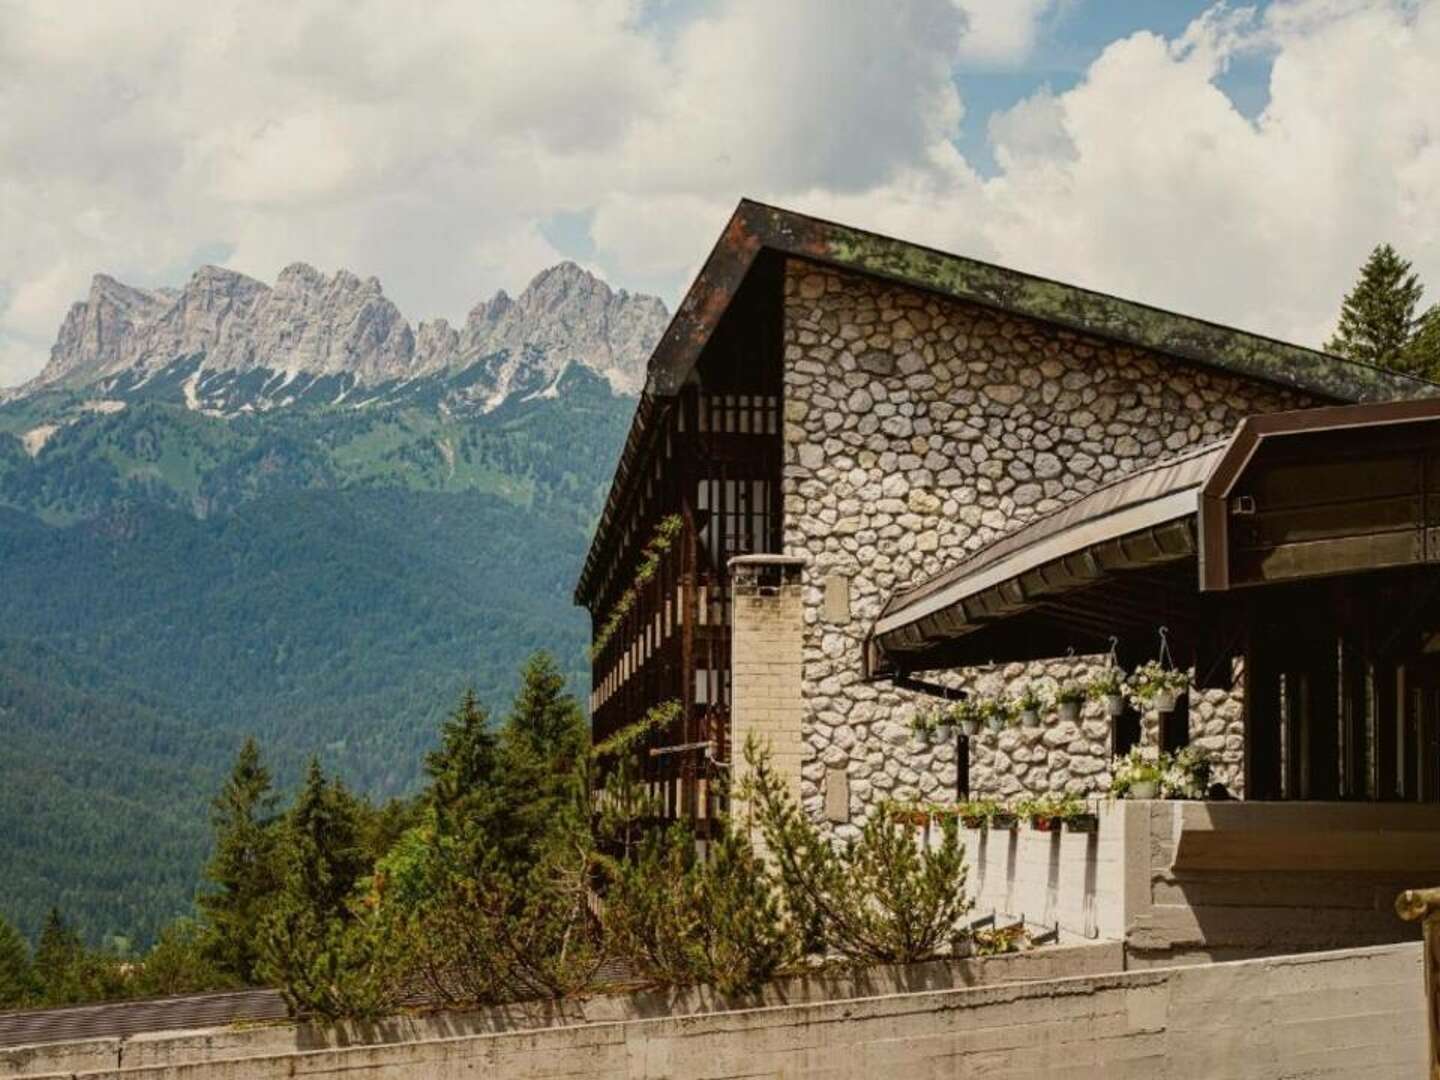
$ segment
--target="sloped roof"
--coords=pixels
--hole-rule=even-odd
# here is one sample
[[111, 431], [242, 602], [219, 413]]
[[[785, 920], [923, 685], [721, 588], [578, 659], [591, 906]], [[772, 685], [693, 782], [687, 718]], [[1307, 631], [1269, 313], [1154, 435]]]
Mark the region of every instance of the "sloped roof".
[[1249, 377], [1299, 389], [1336, 402], [1382, 401], [1440, 394], [1440, 387], [1427, 381], [1203, 320], [742, 198], [649, 360], [646, 384], [576, 591], [577, 602], [586, 602], [594, 582], [600, 553], [617, 513], [627, 479], [657, 408], [678, 392], [759, 253], [770, 251], [964, 300]]

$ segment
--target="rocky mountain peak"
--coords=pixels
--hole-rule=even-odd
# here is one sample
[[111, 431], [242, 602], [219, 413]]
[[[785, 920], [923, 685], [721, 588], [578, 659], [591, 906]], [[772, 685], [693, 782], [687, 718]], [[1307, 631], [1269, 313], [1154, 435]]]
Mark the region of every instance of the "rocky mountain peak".
[[481, 364], [484, 377], [474, 381], [478, 391], [496, 404], [512, 393], [552, 385], [572, 362], [602, 373], [617, 392], [636, 393], [643, 383], [646, 361], [669, 316], [659, 299], [616, 291], [582, 267], [567, 261], [538, 273], [516, 299], [503, 290], [476, 304], [458, 330], [442, 319], [423, 322], [413, 329], [376, 280], [341, 268], [329, 276], [306, 262], [285, 266], [272, 286], [233, 270], [210, 265], [199, 267], [182, 289], [142, 289], [97, 273], [86, 300], [74, 305], [61, 328], [48, 365], [28, 389], [54, 385], [78, 386], [124, 376], [130, 385], [141, 385], [154, 373], [180, 360], [200, 359], [196, 378], [261, 369], [277, 373], [352, 376], [351, 384], [372, 385]]

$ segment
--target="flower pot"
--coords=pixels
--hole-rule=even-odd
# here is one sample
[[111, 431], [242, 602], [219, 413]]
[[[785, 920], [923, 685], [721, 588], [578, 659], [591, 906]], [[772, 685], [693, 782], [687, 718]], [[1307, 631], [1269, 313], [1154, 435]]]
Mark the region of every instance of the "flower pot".
[[1037, 709], [1027, 709], [1020, 712], [1020, 718], [1022, 726], [1028, 729], [1038, 728], [1040, 725], [1040, 715]]
[[986, 824], [986, 818], [982, 815], [962, 815], [960, 819], [961, 823], [965, 828], [978, 830], [984, 828]]
[[1064, 722], [1074, 723], [1078, 721], [1080, 716], [1081, 706], [1079, 702], [1068, 701], [1059, 703], [1058, 708], [1059, 718]]
[[989, 730], [997, 734], [1004, 730], [1006, 723], [1004, 716], [992, 716], [987, 719], [986, 723]]
[[1161, 712], [1173, 712], [1175, 708], [1177, 699], [1177, 695], [1175, 691], [1171, 689], [1160, 689], [1155, 696], [1156, 709]]
[[974, 737], [979, 733], [980, 727], [980, 722], [975, 719], [968, 719], [961, 722], [961, 728], [967, 737]]
[[1118, 717], [1123, 715], [1125, 710], [1125, 699], [1123, 694], [1117, 693], [1106, 695], [1107, 710], [1110, 717]]
[[910, 824], [917, 827], [923, 827], [928, 826], [930, 819], [930, 815], [922, 811], [907, 812], [903, 816], [904, 820]]
[[1130, 799], [1152, 800], [1158, 797], [1158, 781], [1137, 781], [1131, 784], [1126, 796]]
[[953, 741], [955, 737], [955, 728], [951, 725], [944, 725], [937, 730], [935, 744], [942, 745], [947, 744]]
[[1067, 831], [1073, 833], [1093, 833], [1098, 831], [1098, 818], [1096, 814], [1085, 813], [1072, 816], [1066, 820], [1065, 825]]
[[1033, 831], [1049, 833], [1060, 831], [1063, 821], [1061, 817], [1047, 816], [1036, 816], [1031, 819], [1031, 823]]
[[1016, 824], [1016, 819], [1014, 815], [1009, 813], [997, 813], [990, 821], [991, 828], [1009, 830], [1014, 828]]

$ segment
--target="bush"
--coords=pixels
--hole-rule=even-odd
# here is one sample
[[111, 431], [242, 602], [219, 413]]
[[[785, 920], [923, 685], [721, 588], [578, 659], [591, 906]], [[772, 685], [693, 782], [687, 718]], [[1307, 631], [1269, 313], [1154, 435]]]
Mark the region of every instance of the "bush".
[[848, 958], [872, 962], [911, 962], [935, 957], [949, 942], [960, 918], [972, 907], [964, 891], [966, 871], [955, 818], [943, 820], [940, 844], [923, 851], [916, 843], [912, 830], [888, 807], [870, 816], [857, 839], [840, 847], [824, 837], [799, 807], [771, 766], [767, 755], [752, 738], [744, 749], [751, 774], [743, 794], [779, 872], [785, 905], [796, 927], [802, 931], [809, 946], [836, 950]]
[[749, 839], [723, 822], [717, 822], [717, 834], [708, 845], [705, 859], [699, 857], [692, 832], [682, 824], [646, 838], [634, 859], [614, 864], [604, 916], [614, 949], [651, 981], [666, 984], [711, 983], [723, 992], [750, 992], [800, 957], [800, 940], [783, 911], [774, 872], [756, 853]]

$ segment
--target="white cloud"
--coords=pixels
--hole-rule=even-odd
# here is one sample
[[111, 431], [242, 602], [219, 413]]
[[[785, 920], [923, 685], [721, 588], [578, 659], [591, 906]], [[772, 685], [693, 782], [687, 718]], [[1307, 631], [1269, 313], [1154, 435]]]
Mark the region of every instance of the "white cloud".
[[1034, 47], [1038, 29], [1044, 17], [1060, 6], [1056, 0], [955, 0], [956, 5], [966, 17], [967, 27], [961, 44], [961, 59], [971, 64], [997, 66], [1011, 66], [1025, 59]]
[[[640, 0], [435, 0], [420, 18], [394, 0], [71, 2], [0, 0], [0, 386], [32, 375], [68, 304], [83, 295], [94, 270], [143, 281], [219, 246], [233, 267], [267, 278], [295, 259], [377, 275], [409, 317], [458, 316], [497, 286], [514, 288], [560, 255], [540, 227], [558, 213], [590, 212], [594, 264], [619, 285], [677, 292], [706, 255], [735, 199], [747, 194], [1310, 343], [1324, 338], [1342, 292], [1371, 244], [1389, 238], [1409, 254], [1440, 297], [1440, 64], [1440, 0], [1284, 0], [1256, 16], [1221, 8], [1172, 41], [1144, 32], [1111, 44], [1070, 91], [1039, 90], [988, 123], [1000, 175], [982, 180], [951, 145], [964, 111], [952, 77], [957, 67], [1019, 67], [1064, 0], [911, 0], [838, 5], [822, 0], [724, 0], [671, 10], [658, 28]], [[1239, 114], [1215, 83], [1228, 63], [1256, 49], [1274, 57], [1268, 109], [1255, 121]]]

